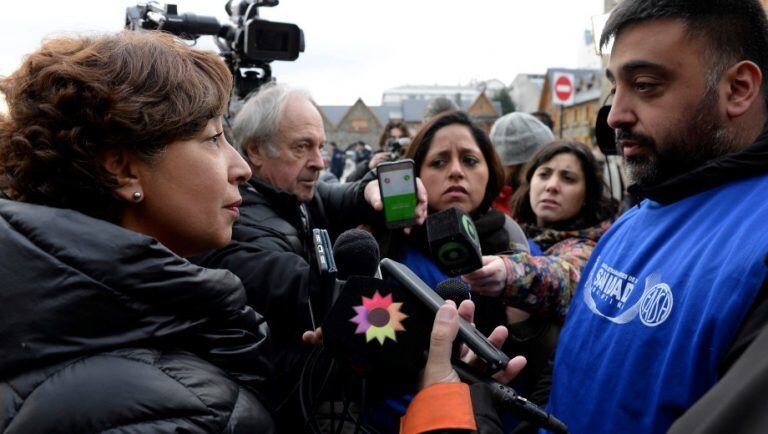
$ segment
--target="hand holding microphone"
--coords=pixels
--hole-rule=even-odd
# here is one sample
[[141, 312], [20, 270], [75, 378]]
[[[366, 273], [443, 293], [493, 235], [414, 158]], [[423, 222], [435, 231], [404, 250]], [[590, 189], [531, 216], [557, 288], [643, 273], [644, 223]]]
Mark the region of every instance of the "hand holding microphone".
[[503, 259], [498, 256], [482, 256], [482, 267], [476, 270], [461, 276], [462, 280], [468, 284], [472, 289], [472, 291], [482, 295], [495, 297], [500, 295], [506, 286], [507, 276], [507, 270]]
[[[339, 237], [333, 250], [339, 265], [336, 279], [347, 279], [324, 321], [324, 344], [339, 359], [386, 390], [399, 390], [404, 386], [409, 388], [416, 385], [418, 369], [423, 367], [422, 385], [461, 380], [470, 384], [483, 383], [500, 406], [537, 425], [560, 432], [563, 424], [503, 384], [515, 377], [525, 364], [525, 359], [521, 357], [511, 359], [498, 349], [506, 338], [507, 329], [498, 326], [487, 339], [470, 324], [474, 316], [474, 304], [470, 301], [459, 301], [468, 297], [470, 291], [457, 278], [439, 283], [434, 291], [404, 265], [385, 258], [379, 264], [387, 280], [371, 277], [373, 273], [378, 274], [378, 246], [370, 234], [363, 231], [351, 231]], [[471, 367], [480, 365], [480, 360], [469, 350], [463, 348], [461, 361], [451, 358], [455, 340], [458, 335], [478, 353], [490, 372], [496, 372], [494, 379]], [[441, 297], [452, 298], [454, 293], [460, 303], [458, 309], [455, 302], [447, 302]], [[310, 341], [323, 338], [322, 334], [309, 332]], [[349, 244], [342, 241], [349, 237]], [[370, 257], [362, 260], [365, 253]], [[360, 276], [361, 271], [369, 277]]]
[[[463, 301], [457, 308], [453, 300], [449, 300], [437, 310], [431, 334], [430, 345], [427, 362], [422, 379], [422, 388], [438, 383], [449, 382], [460, 382], [461, 378], [454, 369], [451, 359], [453, 348], [453, 342], [457, 336], [459, 325], [459, 316], [472, 323], [474, 312], [474, 304], [468, 300]], [[515, 378], [524, 367], [526, 363], [526, 359], [520, 355], [510, 360], [504, 368], [493, 375], [494, 379], [504, 384]], [[495, 347], [499, 348], [507, 338], [507, 328], [499, 326], [487, 338]], [[468, 365], [478, 367], [481, 363], [474, 353], [462, 344], [461, 355], [462, 361]]]

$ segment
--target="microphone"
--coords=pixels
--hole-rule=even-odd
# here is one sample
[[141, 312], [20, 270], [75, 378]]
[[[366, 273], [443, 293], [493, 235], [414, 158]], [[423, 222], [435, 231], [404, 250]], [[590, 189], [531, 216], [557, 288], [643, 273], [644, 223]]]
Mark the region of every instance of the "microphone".
[[[352, 252], [367, 255], [368, 260], [378, 256], [378, 249], [372, 236], [364, 231], [349, 231], [344, 238], [340, 236], [333, 251], [340, 251], [339, 275], [347, 278], [338, 299], [333, 305], [323, 324], [325, 344], [337, 360], [342, 361], [360, 374], [368, 378], [384, 396], [405, 393], [415, 388], [419, 370], [425, 365], [431, 330], [435, 311], [444, 303], [444, 299], [428, 286], [404, 265], [384, 258], [380, 263], [390, 281], [355, 275], [355, 269], [371, 272], [375, 268], [368, 262], [359, 260]], [[559, 429], [562, 424], [538, 407], [518, 395], [514, 390], [475, 373], [463, 366], [457, 366], [456, 371], [465, 382], [488, 382], [495, 398], [505, 408], [518, 414], [520, 418], [557, 432], [566, 432]], [[486, 337], [461, 318], [459, 336], [494, 372], [505, 367], [509, 360], [508, 356], [488, 342]], [[469, 296], [468, 288], [460, 279], [448, 279], [438, 284], [439, 292], [458, 303]]]
[[479, 240], [475, 226], [469, 215], [459, 208], [453, 207], [429, 215], [426, 220], [427, 236], [430, 252], [442, 271], [451, 276], [463, 274], [479, 269], [482, 265], [482, 254]]
[[375, 239], [369, 232], [358, 229], [351, 229], [342, 233], [337, 239], [333, 247], [333, 256], [337, 265], [337, 279], [345, 281], [352, 275], [366, 276], [370, 277], [379, 274], [378, 270], [378, 266], [380, 258], [379, 246]]
[[[327, 230], [315, 228], [313, 231], [312, 239], [315, 259], [310, 266], [317, 272], [319, 288], [319, 294], [314, 295], [324, 303], [318, 303], [314, 306], [312, 299], [313, 295], [310, 289], [307, 299], [309, 307], [310, 318], [313, 329], [317, 328], [316, 321], [316, 317], [321, 318], [324, 313], [333, 301], [332, 297], [335, 291], [337, 269], [332, 252], [330, 237]], [[328, 295], [332, 296], [329, 304], [328, 300]], [[327, 308], [320, 311], [320, 306]]]
[[457, 278], [449, 278], [438, 283], [434, 290], [437, 294], [445, 300], [450, 300], [454, 301], [457, 307], [463, 300], [471, 299], [470, 288], [465, 282]]
[[[408, 294], [424, 307], [428, 308], [430, 313], [428, 319], [429, 323], [428, 327], [431, 331], [431, 322], [440, 306], [446, 301], [441, 297], [421, 279], [406, 266], [395, 261], [385, 258], [380, 263], [383, 270], [403, 288], [404, 292]], [[491, 371], [495, 372], [505, 367], [510, 360], [508, 356], [489, 342], [485, 336], [465, 320], [459, 317], [459, 328], [458, 337], [472, 349], [477, 356], [483, 360]]]
[[[513, 389], [503, 385], [482, 374], [475, 373], [472, 368], [458, 360], [451, 363], [462, 380], [469, 383], [483, 382], [489, 385], [494, 399], [505, 409], [513, 412], [522, 419], [555, 432], [567, 432], [565, 425], [542, 409], [521, 396]], [[443, 292], [458, 304], [469, 297], [469, 292], [466, 285], [459, 279], [448, 279], [438, 284], [440, 291], [436, 288], [434, 292], [410, 270], [406, 266], [385, 258], [381, 263], [383, 269], [399, 283], [416, 297], [434, 313], [444, 302], [439, 293]], [[479, 358], [483, 360], [492, 371], [496, 371], [505, 367], [510, 360], [502, 351], [495, 347], [478, 331], [471, 325], [460, 318], [458, 338], [469, 346]]]
[[358, 229], [350, 229], [340, 234], [333, 246], [333, 257], [337, 266], [336, 278], [330, 303], [335, 303], [350, 276], [381, 277], [379, 269], [380, 252], [378, 244], [375, 239], [369, 232]]
[[540, 407], [521, 396], [513, 389], [477, 372], [474, 368], [460, 361], [453, 361], [452, 366], [462, 380], [468, 384], [481, 383], [487, 384], [494, 400], [500, 407], [511, 412], [519, 417], [520, 419], [528, 421], [538, 427], [557, 433], [568, 433], [567, 426], [561, 421]]

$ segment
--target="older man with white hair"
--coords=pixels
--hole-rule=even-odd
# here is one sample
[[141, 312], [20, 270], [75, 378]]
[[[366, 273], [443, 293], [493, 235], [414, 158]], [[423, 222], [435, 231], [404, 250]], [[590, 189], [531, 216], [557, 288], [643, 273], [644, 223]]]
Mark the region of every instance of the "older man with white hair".
[[[297, 432], [303, 430], [304, 421], [298, 409], [296, 389], [301, 371], [311, 347], [302, 343], [302, 333], [315, 327], [310, 312], [310, 297], [316, 317], [324, 314], [322, 307], [328, 305], [330, 296], [321, 286], [317, 274], [310, 265], [314, 260], [311, 237], [313, 228], [327, 229], [333, 238], [344, 230], [362, 223], [370, 223], [381, 206], [377, 181], [370, 176], [359, 182], [344, 184], [327, 184], [317, 181], [324, 164], [321, 152], [325, 139], [322, 118], [307, 92], [274, 82], [266, 86], [244, 104], [236, 116], [233, 127], [234, 142], [252, 169], [253, 177], [239, 189], [244, 200], [240, 208], [241, 216], [233, 230], [233, 241], [227, 246], [198, 258], [197, 262], [206, 267], [229, 269], [241, 279], [245, 287], [249, 305], [266, 317], [272, 333], [281, 399], [290, 403], [283, 406], [277, 418], [282, 432]], [[426, 215], [426, 194], [422, 191], [418, 213], [422, 222]]]

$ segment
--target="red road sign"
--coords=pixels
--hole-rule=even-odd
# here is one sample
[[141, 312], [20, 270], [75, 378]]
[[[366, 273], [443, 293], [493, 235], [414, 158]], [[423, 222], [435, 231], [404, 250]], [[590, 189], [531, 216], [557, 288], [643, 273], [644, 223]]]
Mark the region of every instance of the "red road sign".
[[573, 91], [573, 87], [570, 81], [567, 76], [560, 76], [558, 80], [555, 84], [555, 91], [558, 99], [565, 101], [569, 99]]
[[556, 73], [553, 77], [553, 85], [552, 89], [553, 99], [553, 103], [557, 105], [573, 105], [574, 89], [574, 78], [573, 74]]

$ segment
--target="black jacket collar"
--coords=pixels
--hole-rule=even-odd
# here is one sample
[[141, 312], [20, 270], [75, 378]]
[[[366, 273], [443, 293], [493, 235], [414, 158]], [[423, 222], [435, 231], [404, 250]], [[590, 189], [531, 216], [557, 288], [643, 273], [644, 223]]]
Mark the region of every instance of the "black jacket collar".
[[269, 202], [275, 204], [289, 204], [294, 207], [299, 205], [298, 197], [293, 194], [277, 188], [257, 177], [253, 176], [246, 184], [246, 189], [251, 188], [255, 189], [258, 192]]
[[691, 171], [673, 178], [655, 186], [642, 188], [634, 184], [628, 188], [629, 192], [639, 198], [647, 198], [663, 204], [670, 204], [685, 198], [722, 185], [743, 179], [768, 173], [768, 122], [753, 144], [738, 152], [725, 155]]

